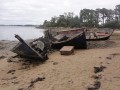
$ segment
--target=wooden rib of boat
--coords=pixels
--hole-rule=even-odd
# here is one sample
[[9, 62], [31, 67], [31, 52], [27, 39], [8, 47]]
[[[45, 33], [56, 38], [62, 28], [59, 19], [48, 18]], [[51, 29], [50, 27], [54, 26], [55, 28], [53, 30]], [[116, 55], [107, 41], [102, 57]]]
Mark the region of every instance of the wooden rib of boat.
[[47, 59], [46, 50], [44, 50], [45, 48], [45, 46], [43, 42], [41, 41], [26, 42], [18, 35], [15, 35], [16, 38], [20, 41], [11, 51], [18, 54], [19, 55], [23, 57], [32, 58], [40, 59], [43, 60]]
[[74, 33], [73, 29], [72, 31], [65, 31], [61, 32], [57, 35], [55, 36], [53, 41], [52, 42], [52, 46], [50, 47], [55, 48], [62, 48], [64, 46], [74, 46], [76, 48], [82, 49], [86, 49], [87, 47], [85, 34], [82, 30], [82, 32], [75, 33], [77, 32]]

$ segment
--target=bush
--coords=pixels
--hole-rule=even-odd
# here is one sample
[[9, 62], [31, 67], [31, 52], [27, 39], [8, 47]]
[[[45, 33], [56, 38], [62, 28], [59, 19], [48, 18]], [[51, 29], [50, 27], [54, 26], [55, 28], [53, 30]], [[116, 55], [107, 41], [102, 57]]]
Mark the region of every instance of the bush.
[[120, 23], [119, 23], [116, 21], [113, 21], [105, 23], [102, 27], [105, 28], [112, 28], [113, 29], [120, 28]]

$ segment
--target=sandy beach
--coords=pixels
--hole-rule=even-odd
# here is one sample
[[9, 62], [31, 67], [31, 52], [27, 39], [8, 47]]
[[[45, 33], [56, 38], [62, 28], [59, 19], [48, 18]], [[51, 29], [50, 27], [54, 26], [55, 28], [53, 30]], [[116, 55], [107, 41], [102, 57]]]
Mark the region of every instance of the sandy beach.
[[66, 56], [60, 55], [60, 51], [52, 52], [54, 53], [48, 55], [49, 59], [44, 62], [42, 62], [34, 60], [27, 60], [23, 58], [16, 57], [16, 54], [10, 51], [18, 42], [14, 41], [9, 41], [3, 40], [5, 41], [0, 41], [0, 90], [119, 90], [120, 88], [120, 31], [115, 31], [108, 41], [106, 41], [88, 42], [88, 49], [82, 50], [75, 50], [74, 54], [72, 55]]

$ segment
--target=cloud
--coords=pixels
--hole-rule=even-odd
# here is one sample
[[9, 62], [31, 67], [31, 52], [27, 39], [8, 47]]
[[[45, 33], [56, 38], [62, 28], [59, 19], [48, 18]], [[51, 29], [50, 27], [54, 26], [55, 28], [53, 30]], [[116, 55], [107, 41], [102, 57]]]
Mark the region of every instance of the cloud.
[[102, 7], [113, 9], [115, 6], [116, 5], [120, 3], [120, 1], [118, 0], [86, 0], [82, 1], [84, 0], [43, 0], [45, 1], [41, 0], [0, 0], [0, 24], [39, 24], [43, 23], [43, 21], [47, 19], [48, 20], [52, 17], [57, 15], [62, 14], [65, 12], [74, 12], [75, 14], [79, 14], [80, 10], [84, 8], [89, 8], [93, 9], [98, 8], [104, 8]]

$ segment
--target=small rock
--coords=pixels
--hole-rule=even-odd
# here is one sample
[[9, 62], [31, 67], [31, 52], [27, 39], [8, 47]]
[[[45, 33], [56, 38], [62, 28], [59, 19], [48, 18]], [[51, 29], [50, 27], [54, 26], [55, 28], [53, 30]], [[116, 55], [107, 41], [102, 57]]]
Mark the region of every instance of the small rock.
[[109, 63], [107, 62], [107, 64], [111, 64]]
[[30, 65], [27, 63], [22, 63], [22, 65]]
[[90, 86], [89, 88], [88, 86], [88, 90], [96, 90], [94, 86]]
[[86, 89], [91, 90], [98, 90], [100, 88], [101, 84], [101, 82], [99, 81], [95, 81], [93, 85], [90, 86]]
[[36, 79], [31, 81], [29, 86], [27, 87], [29, 88], [33, 87], [35, 83], [39, 81], [42, 81], [46, 78], [43, 76], [41, 76], [37, 78]]
[[28, 65], [24, 66], [23, 66], [17, 70], [29, 69], [31, 67]]
[[13, 77], [9, 78], [3, 78], [0, 80], [10, 80], [18, 78], [16, 77]]
[[24, 90], [24, 88], [20, 88], [17, 90]]
[[114, 57], [118, 55], [120, 55], [120, 53], [112, 53], [114, 54], [109, 54], [112, 55]]
[[99, 89], [101, 85], [101, 82], [99, 81], [95, 81], [94, 85], [95, 89]]
[[59, 63], [57, 62], [53, 62], [53, 65], [57, 65]]
[[0, 59], [4, 59], [6, 57], [4, 56], [0, 56]]
[[104, 70], [106, 67], [101, 65], [100, 67], [94, 67], [94, 73], [98, 73]]
[[18, 82], [11, 82], [14, 84], [18, 84], [20, 82], [16, 81]]
[[13, 58], [8, 58], [7, 61], [7, 62], [11, 63], [9, 62], [13, 62], [12, 59]]
[[103, 57], [98, 57], [101, 59]]
[[9, 70], [7, 73], [9, 74], [10, 73], [14, 74], [13, 73], [17, 70]]
[[31, 81], [31, 83], [35, 83], [39, 81], [43, 81], [45, 78], [46, 77], [42, 76], [35, 79], [36, 80]]
[[105, 58], [111, 60], [113, 58], [109, 57], [107, 57]]
[[18, 77], [13, 77], [10, 79], [16, 79]]
[[100, 75], [94, 75], [91, 77], [97, 80], [101, 79], [103, 77]]

